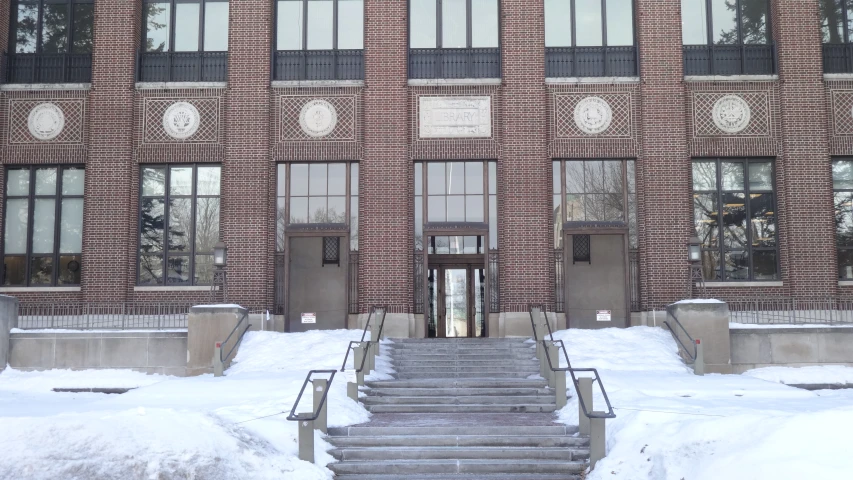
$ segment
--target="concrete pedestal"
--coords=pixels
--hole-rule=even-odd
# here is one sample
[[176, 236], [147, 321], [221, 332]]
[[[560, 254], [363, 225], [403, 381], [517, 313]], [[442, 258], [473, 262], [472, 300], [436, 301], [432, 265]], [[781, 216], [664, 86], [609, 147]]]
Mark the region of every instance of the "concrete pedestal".
[[[704, 347], [705, 373], [732, 373], [731, 358], [731, 343], [729, 327], [730, 317], [728, 306], [725, 302], [693, 301], [687, 301], [667, 305], [667, 314], [676, 317], [681, 324], [694, 339], [700, 339]], [[689, 340], [678, 327], [674, 324], [675, 332], [692, 354], [692, 347]]]
[[[247, 310], [237, 305], [207, 305], [191, 307], [188, 317], [187, 350], [187, 376], [213, 373], [213, 357], [216, 342], [223, 342], [236, 326]], [[238, 339], [241, 331], [237, 331], [227, 343], [222, 345], [223, 355], [227, 353]], [[237, 350], [230, 357], [224, 359], [225, 369], [229, 365]]]
[[17, 298], [3, 295], [0, 295], [0, 371], [4, 370], [9, 360], [10, 342], [10, 330], [17, 327], [18, 319], [19, 302]]

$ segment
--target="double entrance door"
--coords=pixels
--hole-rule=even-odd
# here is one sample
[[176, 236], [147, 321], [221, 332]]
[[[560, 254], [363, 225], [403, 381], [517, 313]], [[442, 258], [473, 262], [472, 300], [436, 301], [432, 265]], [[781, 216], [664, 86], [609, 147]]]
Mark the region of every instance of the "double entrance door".
[[432, 338], [467, 337], [485, 337], [485, 271], [482, 263], [449, 263], [447, 264], [430, 264], [428, 274], [428, 293], [429, 315], [427, 327], [427, 336]]

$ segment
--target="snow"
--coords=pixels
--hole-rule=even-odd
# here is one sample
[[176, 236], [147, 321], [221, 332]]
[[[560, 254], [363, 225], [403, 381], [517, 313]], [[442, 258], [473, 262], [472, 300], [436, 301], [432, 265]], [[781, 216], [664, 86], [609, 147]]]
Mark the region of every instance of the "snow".
[[[809, 392], [747, 375], [716, 375], [697, 376], [679, 359], [677, 347], [669, 332], [654, 327], [635, 327], [627, 329], [569, 330], [555, 332], [554, 336], [565, 341], [573, 368], [597, 368], [618, 418], [607, 420], [607, 455], [588, 476], [587, 480], [709, 480], [713, 479], [742, 480], [767, 479], [784, 480], [849, 478], [853, 462], [850, 458], [846, 432], [853, 428], [853, 390]], [[571, 398], [567, 407], [557, 412], [563, 422], [576, 425], [578, 413], [577, 399]], [[594, 394], [596, 410], [604, 410], [604, 404], [600, 394]], [[571, 396], [575, 392], [568, 381]]]
[[[39, 479], [157, 479], [190, 478], [210, 480], [241, 478], [262, 479], [327, 480], [332, 474], [325, 466], [333, 458], [325, 451], [331, 447], [318, 432], [315, 441], [316, 465], [297, 460], [297, 423], [285, 420], [310, 369], [339, 370], [349, 341], [361, 339], [360, 329], [297, 333], [247, 332], [234, 363], [223, 378], [210, 375], [186, 378], [144, 374], [127, 370], [109, 370], [24, 372], [8, 368], [0, 374], [0, 478], [22, 480]], [[329, 393], [328, 423], [331, 428], [368, 421], [370, 413], [346, 396], [346, 376], [338, 372]], [[50, 392], [55, 387], [139, 387], [121, 395]], [[296, 412], [312, 410], [310, 388]], [[378, 357], [377, 368], [388, 367], [388, 357]]]
[[743, 375], [768, 381], [790, 385], [821, 384], [853, 384], [853, 367], [838, 365], [823, 365], [819, 366], [789, 367], [767, 367], [759, 368], [747, 371]]

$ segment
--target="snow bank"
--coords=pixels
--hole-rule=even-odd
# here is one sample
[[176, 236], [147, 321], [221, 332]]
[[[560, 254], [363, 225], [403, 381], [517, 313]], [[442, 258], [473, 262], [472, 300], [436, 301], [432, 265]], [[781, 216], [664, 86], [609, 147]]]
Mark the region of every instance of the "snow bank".
[[787, 384], [853, 384], [853, 367], [837, 365], [825, 365], [823, 366], [787, 367], [767, 367], [750, 370], [744, 373], [744, 375], [772, 382]]

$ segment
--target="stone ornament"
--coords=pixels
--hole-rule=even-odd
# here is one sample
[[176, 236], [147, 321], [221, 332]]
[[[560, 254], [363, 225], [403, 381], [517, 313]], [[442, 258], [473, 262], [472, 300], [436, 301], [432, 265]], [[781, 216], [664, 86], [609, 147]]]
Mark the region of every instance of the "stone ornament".
[[60, 135], [65, 125], [65, 117], [63, 112], [60, 107], [52, 103], [41, 103], [32, 108], [28, 117], [28, 128], [32, 136], [39, 140], [46, 141], [52, 140]]
[[429, 96], [420, 96], [418, 105], [419, 111], [419, 138], [490, 138], [492, 134], [491, 96], [449, 96], [445, 97]]
[[613, 118], [612, 108], [607, 101], [599, 97], [586, 97], [576, 104], [574, 111], [574, 119], [577, 126], [580, 130], [588, 134], [595, 135], [605, 132], [610, 126]]
[[744, 99], [737, 95], [726, 95], [717, 100], [714, 105], [712, 111], [713, 121], [717, 128], [724, 132], [733, 134], [738, 133], [746, 129], [749, 124], [751, 117], [751, 111], [749, 105]]
[[320, 99], [316, 99], [308, 102], [302, 107], [300, 114], [300, 125], [304, 133], [310, 137], [319, 138], [327, 136], [335, 129], [337, 122], [337, 113], [335, 108], [330, 102]]
[[181, 140], [186, 139], [194, 135], [198, 130], [200, 123], [200, 115], [196, 107], [190, 103], [186, 102], [176, 102], [167, 108], [163, 117], [163, 126], [165, 131], [170, 137]]

